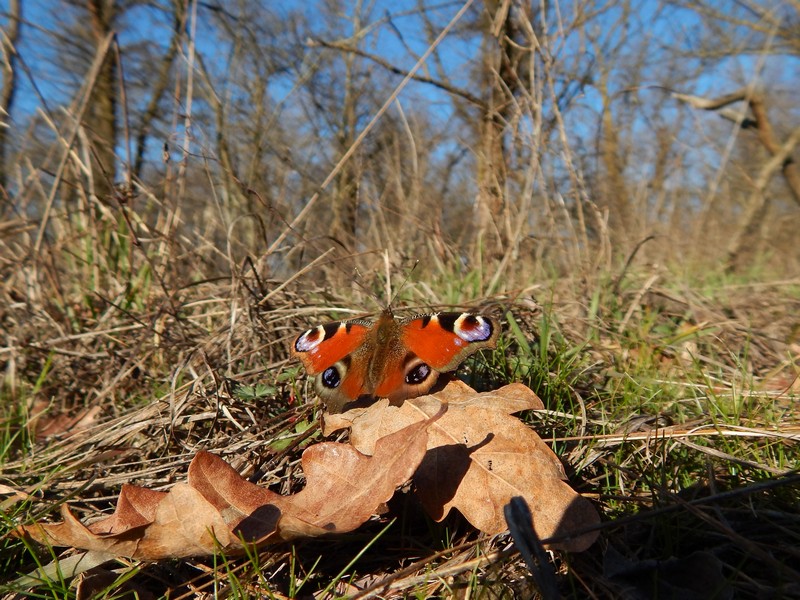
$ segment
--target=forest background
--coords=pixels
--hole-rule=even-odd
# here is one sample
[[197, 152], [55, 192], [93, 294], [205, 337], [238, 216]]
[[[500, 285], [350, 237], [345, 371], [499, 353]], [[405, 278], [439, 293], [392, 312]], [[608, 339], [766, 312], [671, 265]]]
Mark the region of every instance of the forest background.
[[[736, 271], [783, 277], [798, 273], [797, 225], [800, 221], [800, 184], [796, 170], [798, 53], [797, 8], [793, 3], [681, 2], [536, 3], [382, 2], [212, 3], [110, 1], [64, 2], [5, 2], [5, 58], [2, 107], [9, 114], [0, 139], [0, 172], [6, 219], [39, 217], [38, 239], [46, 235], [55, 211], [85, 212], [94, 197], [111, 212], [123, 212], [155, 229], [162, 240], [226, 247], [238, 263], [244, 255], [266, 256], [274, 273], [286, 277], [331, 244], [355, 253], [386, 247], [405, 261], [421, 260], [421, 273], [499, 264], [498, 278], [513, 284], [543, 273], [595, 273], [619, 265], [646, 239], [635, 260], [703, 279]], [[70, 136], [78, 136], [76, 153], [85, 160], [81, 169], [57, 151]], [[440, 41], [435, 40], [461, 8], [465, 9]], [[90, 198], [81, 200], [75, 189], [89, 185]], [[301, 244], [320, 235], [331, 243]]]

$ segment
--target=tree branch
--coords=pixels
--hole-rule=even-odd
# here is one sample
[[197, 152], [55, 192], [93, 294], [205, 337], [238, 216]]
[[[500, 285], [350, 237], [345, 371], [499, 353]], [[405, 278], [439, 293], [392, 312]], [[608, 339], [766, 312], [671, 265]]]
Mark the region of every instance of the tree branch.
[[[310, 47], [322, 47], [352, 53], [372, 61], [387, 70], [395, 74], [404, 76], [408, 75], [408, 71], [402, 69], [375, 55], [345, 44], [338, 43], [317, 39], [309, 39], [306, 44]], [[414, 74], [411, 78], [416, 81], [428, 84], [443, 90], [449, 93], [463, 98], [483, 110], [486, 110], [486, 102], [467, 91], [426, 76]]]
[[[776, 136], [768, 118], [764, 93], [760, 90], [750, 92], [746, 87], [734, 92], [712, 99], [677, 93], [673, 93], [672, 97], [686, 103], [695, 108], [712, 111], [719, 111], [720, 116], [741, 124], [742, 128], [755, 129], [762, 144], [773, 158], [767, 165], [773, 164], [776, 158], [780, 157], [778, 164], [781, 168], [790, 191], [795, 202], [800, 206], [800, 173], [791, 153], [796, 143], [790, 143], [796, 137], [794, 132], [785, 145], [781, 145]], [[718, 110], [738, 101], [747, 101], [752, 117], [747, 117], [743, 119], [740, 113], [733, 111]], [[784, 151], [787, 145], [791, 146], [788, 152]]]

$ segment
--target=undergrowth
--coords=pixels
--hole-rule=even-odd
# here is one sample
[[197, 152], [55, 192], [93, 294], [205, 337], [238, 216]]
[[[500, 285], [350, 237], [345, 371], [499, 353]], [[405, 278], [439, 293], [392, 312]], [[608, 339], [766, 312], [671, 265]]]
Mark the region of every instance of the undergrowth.
[[[83, 519], [109, 513], [124, 481], [162, 490], [185, 478], [187, 463], [200, 448], [218, 453], [251, 480], [286, 494], [303, 488], [298, 458], [308, 444], [321, 439], [312, 391], [298, 366], [287, 361], [288, 340], [311, 323], [354, 316], [371, 298], [336, 296], [330, 289], [304, 295], [302, 279], [290, 283], [263, 303], [255, 276], [195, 283], [170, 296], [141, 279], [144, 272], [112, 261], [102, 284], [117, 291], [65, 286], [58, 301], [47, 302], [47, 289], [28, 299], [20, 278], [6, 279], [2, 320], [6, 333], [0, 438], [3, 496], [2, 578], [5, 597], [79, 597], [89, 588], [96, 597], [114, 598], [127, 591], [146, 597], [190, 598], [210, 594], [232, 598], [336, 596], [361, 597], [530, 597], [536, 593], [531, 576], [507, 536], [481, 537], [457, 513], [436, 524], [405, 494], [396, 495], [384, 514], [352, 534], [266, 548], [246, 556], [145, 563], [112, 558], [73, 578], [75, 551], [42, 548], [10, 535], [17, 524], [56, 518], [59, 504], [66, 501]], [[462, 376], [478, 389], [492, 389], [516, 380], [536, 390], [547, 408], [520, 415], [562, 458], [571, 486], [592, 499], [604, 519], [601, 540], [581, 555], [551, 554], [562, 597], [614, 597], [635, 593], [661, 597], [791, 596], [798, 594], [798, 477], [797, 364], [789, 345], [776, 344], [777, 335], [794, 344], [797, 328], [789, 314], [800, 314], [796, 286], [776, 286], [760, 294], [754, 307], [746, 284], [694, 292], [652, 288], [641, 295], [634, 272], [630, 286], [611, 294], [611, 277], [583, 299], [563, 295], [564, 281], [541, 282], [535, 291], [478, 298], [474, 282], [440, 289], [411, 279], [393, 301], [396, 314], [466, 300], [504, 322], [498, 349], [484, 352], [461, 369]], [[60, 265], [62, 283], [85, 272], [79, 265], [97, 261], [98, 255], [72, 255]]]

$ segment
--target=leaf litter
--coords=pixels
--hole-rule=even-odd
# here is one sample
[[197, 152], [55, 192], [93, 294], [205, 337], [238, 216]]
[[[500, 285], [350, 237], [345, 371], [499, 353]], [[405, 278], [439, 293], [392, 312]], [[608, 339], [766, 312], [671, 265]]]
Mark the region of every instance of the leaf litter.
[[214, 554], [217, 550], [240, 555], [248, 542], [257, 545], [351, 531], [359, 526], [393, 495], [396, 488], [410, 478], [427, 450], [427, 427], [440, 416], [436, 414], [429, 419], [417, 422], [378, 440], [373, 456], [366, 456], [348, 444], [325, 442], [311, 446], [304, 451], [301, 463], [308, 483], [303, 490], [290, 496], [283, 496], [247, 481], [223, 460], [208, 452], [199, 452], [189, 465], [188, 482], [175, 484], [167, 493], [130, 485], [123, 486], [115, 512], [109, 517], [84, 526], [64, 504], [61, 523], [23, 526], [17, 531], [41, 543], [114, 553], [125, 557], [150, 560]]
[[[258, 336], [254, 322], [238, 320], [231, 336], [226, 326], [197, 353], [203, 332], [179, 345], [166, 346], [187, 354], [167, 358], [160, 347], [152, 348], [143, 329], [142, 343], [126, 338], [127, 345], [80, 363], [72, 360], [53, 371], [60, 376], [39, 395], [55, 399], [58, 406], [94, 401], [104, 409], [97, 422], [83, 429], [68, 427], [34, 446], [33, 451], [5, 464], [4, 473], [16, 485], [4, 494], [24, 489], [35, 512], [40, 513], [43, 505], [72, 493], [78, 494], [70, 503], [85, 515], [107, 510], [109, 489], [131, 480], [158, 491], [170, 490], [185, 474], [189, 458], [204, 448], [219, 449], [239, 474], [291, 496], [304, 483], [296, 450], [319, 436], [294, 436], [294, 424], [312, 419], [312, 405], [285, 404], [285, 389], [272, 401], [249, 404], [233, 396], [235, 383], [212, 366], [223, 363], [225, 351], [239, 357], [243, 382], [276, 370], [280, 352], [272, 357], [278, 335]], [[708, 382], [693, 383], [689, 395], [701, 397], [743, 393], [753, 414], [744, 421], [761, 439], [768, 439], [773, 421], [760, 419], [782, 410], [780, 431], [797, 422], [796, 385], [797, 343], [791, 335], [766, 329], [796, 323], [797, 298], [792, 299], [795, 309], [766, 312], [746, 303], [787, 296], [761, 293], [739, 294], [729, 302], [736, 314], [721, 311], [713, 301], [684, 294], [696, 318], [679, 306], [675, 318], [698, 321], [700, 308], [718, 311], [714, 335], [659, 344], [660, 338], [646, 339], [657, 351], [665, 382], [688, 379], [674, 371], [698, 365], [716, 365], [721, 372]], [[610, 468], [622, 486], [610, 502], [601, 499], [600, 505], [610, 518], [624, 501], [629, 513], [641, 504], [643, 512], [635, 519], [621, 520], [609, 534], [623, 555], [646, 566], [663, 555], [663, 534], [679, 537], [682, 545], [671, 550], [679, 558], [689, 545], [711, 549], [723, 565], [725, 577], [736, 590], [782, 589], [798, 579], [787, 562], [779, 578], [768, 575], [756, 553], [744, 552], [730, 533], [713, 533], [708, 523], [662, 517], [647, 510], [663, 500], [670, 507], [676, 501], [665, 495], [672, 483], [669, 477], [663, 492], [647, 478], [648, 470], [662, 473], [665, 465], [649, 464], [676, 458], [674, 450], [661, 452], [655, 436], [639, 439], [630, 433], [614, 445], [579, 444], [556, 429], [552, 438], [567, 444], [567, 464], [582, 468], [578, 478], [602, 494]], [[443, 552], [425, 553], [403, 568], [371, 565], [377, 583], [362, 589], [358, 597], [372, 597], [384, 590], [405, 590], [424, 583], [427, 591], [439, 589], [467, 571], [479, 570], [482, 578], [498, 576], [515, 590], [527, 573], [509, 548], [502, 550], [505, 538], [470, 537], [462, 529]], [[737, 478], [726, 472], [723, 463], [711, 456], [705, 470], [696, 470], [698, 483], [684, 491], [714, 500], [715, 486], [722, 486], [716, 510], [721, 524], [733, 520], [751, 543], [787, 558], [787, 547], [781, 543], [794, 523], [796, 496], [782, 494], [781, 480], [768, 489], [758, 484], [745, 487], [737, 498], [725, 495], [727, 489], [758, 479], [758, 473], [747, 469]], [[619, 348], [620, 337], [607, 328], [585, 351], [587, 361], [599, 367], [585, 372], [573, 393], [587, 402], [589, 432], [600, 437], [614, 430], [619, 418], [593, 401], [597, 391], [616, 381], [615, 372], [643, 359], [636, 349]], [[136, 361], [145, 377], [156, 372], [157, 363], [185, 364], [183, 375], [161, 399], [137, 405], [129, 390], [142, 386], [132, 370], [124, 385], [106, 380], [120, 370], [108, 359]], [[603, 597], [620, 593], [619, 570], [605, 570], [602, 558], [606, 545], [595, 544], [590, 550], [570, 559], [569, 571], [580, 575], [580, 589], [590, 588]], [[190, 590], [206, 590], [229, 569], [199, 565], [206, 574], [199, 579], [193, 562], [170, 562], [181, 571], [168, 587], [189, 583]], [[582, 315], [568, 313], [573, 304], [558, 305], [561, 331], [575, 345], [595, 326], [588, 320], [581, 330]], [[321, 547], [328, 564], [343, 550], [352, 551], [352, 542], [330, 537]], [[279, 570], [289, 564], [289, 554], [279, 546], [266, 550], [261, 560]], [[538, 312], [527, 313], [518, 305], [515, 316], [525, 322], [524, 331], [537, 331]], [[57, 340], [69, 352], [87, 351], [85, 338]], [[719, 348], [756, 348], [744, 364], [736, 354], [719, 352]], [[400, 547], [395, 553], [385, 549], [385, 561], [408, 561], [408, 550]], [[281, 320], [296, 316], [296, 310], [272, 308], [281, 331]], [[721, 435], [712, 414], [699, 423]], [[292, 446], [275, 453], [275, 439], [287, 439]], [[158, 563], [137, 567], [145, 575], [161, 568]], [[58, 348], [53, 360], [64, 363], [70, 355]], [[102, 390], [100, 396], [89, 398], [81, 391], [87, 388]], [[780, 338], [788, 341], [782, 348], [767, 348], [760, 340], [775, 345]], [[231, 565], [237, 574], [247, 570], [248, 561]], [[583, 452], [598, 449], [592, 461], [582, 461]], [[757, 517], [763, 507], [771, 510], [769, 522]], [[621, 464], [617, 463], [619, 444], [628, 449]], [[42, 356], [36, 349], [25, 357], [35, 371], [32, 357]], [[789, 451], [797, 436], [780, 443]], [[630, 460], [641, 454], [646, 464], [633, 464]], [[233, 350], [218, 341], [232, 338]], [[670, 314], [659, 306], [656, 312], [666, 319]], [[327, 574], [340, 567], [333, 564], [322, 570]], [[551, 437], [548, 426], [536, 428]], [[448, 530], [459, 522], [447, 520]], [[17, 371], [25, 364], [17, 357]], [[95, 342], [104, 342], [100, 331]], [[683, 435], [676, 424], [675, 436]]]
[[[409, 478], [426, 511], [439, 522], [455, 507], [479, 530], [492, 535], [506, 530], [502, 509], [513, 496], [523, 496], [534, 510], [534, 526], [541, 538], [561, 536], [595, 524], [600, 520], [592, 505], [566, 484], [560, 461], [533, 431], [507, 413], [542, 407], [540, 399], [526, 387], [515, 383], [493, 393], [478, 394], [461, 382], [449, 384], [438, 396], [424, 396], [395, 407], [382, 400], [355, 414], [328, 416], [328, 423], [337, 418], [336, 429], [350, 423], [352, 444], [322, 441], [305, 449], [301, 462], [306, 488], [292, 495], [282, 495], [249, 482], [222, 459], [208, 452], [199, 452], [189, 465], [187, 483], [177, 483], [167, 492], [124, 484], [114, 514], [84, 526], [64, 504], [61, 510], [63, 522], [20, 526], [18, 533], [45, 544], [112, 553], [124, 557], [149, 560], [209, 555], [221, 550], [227, 554], [242, 554], [247, 544], [258, 546], [355, 530], [377, 512]], [[557, 549], [584, 551], [598, 536], [594, 531], [552, 545]]]
[[[502, 509], [515, 496], [524, 497], [534, 514], [534, 526], [540, 538], [560, 537], [597, 524], [600, 520], [593, 506], [569, 486], [560, 460], [535, 432], [509, 413], [544, 408], [540, 399], [523, 384], [510, 384], [496, 391], [477, 394], [462, 382], [452, 382], [438, 394], [407, 400], [400, 406], [390, 406], [385, 399], [365, 408], [326, 417], [324, 432], [328, 433], [345, 426], [351, 426], [351, 443], [362, 452], [370, 454], [382, 437], [436, 413], [445, 405], [448, 411], [429, 429], [428, 452], [413, 477], [415, 490], [429, 516], [441, 522], [453, 508], [458, 509], [472, 525], [484, 533], [495, 534], [508, 530]], [[597, 537], [597, 531], [553, 544], [554, 548], [576, 552], [587, 549]]]

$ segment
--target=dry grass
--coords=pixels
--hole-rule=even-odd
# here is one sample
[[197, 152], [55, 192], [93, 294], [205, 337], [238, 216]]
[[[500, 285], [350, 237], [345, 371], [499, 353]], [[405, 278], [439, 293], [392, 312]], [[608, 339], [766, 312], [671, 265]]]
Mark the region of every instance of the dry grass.
[[[796, 470], [800, 422], [797, 406], [797, 282], [722, 285], [698, 291], [671, 287], [668, 273], [639, 273], [577, 293], [574, 281], [561, 280], [527, 291], [485, 299], [483, 306], [507, 320], [503, 347], [486, 359], [485, 386], [519, 379], [529, 383], [544, 398], [549, 410], [525, 417], [564, 458], [574, 487], [594, 499], [604, 519], [602, 540], [582, 556], [553, 555], [560, 595], [571, 597], [707, 596], [710, 588], [720, 597], [799, 594], [800, 574], [796, 546], [800, 532]], [[141, 272], [154, 262], [138, 248], [128, 249], [136, 268], [125, 269], [76, 255], [79, 239], [65, 237], [44, 245], [37, 257], [25, 245], [25, 226], [4, 243], [5, 278], [1, 319], [5, 330], [2, 459], [3, 484], [32, 495], [28, 502], [4, 503], [6, 533], [17, 523], [52, 517], [64, 501], [85, 519], [110, 511], [122, 482], [163, 489], [184, 478], [189, 460], [200, 449], [218, 452], [251, 480], [288, 494], [304, 485], [298, 462], [303, 446], [321, 437], [297, 365], [287, 362], [287, 340], [310, 322], [341, 316], [364, 300], [334, 299], [330, 291], [308, 292], [310, 284], [299, 277], [283, 286], [238, 268], [227, 278], [200, 277], [204, 262], [196, 255], [191, 285], [176, 285], [180, 266], [145, 280]], [[348, 536], [265, 549], [258, 556], [137, 564], [118, 559], [105, 566], [111, 592], [125, 573], [141, 593], [191, 599], [212, 594], [239, 597], [305, 597], [317, 593], [370, 597], [531, 597], [533, 581], [507, 535], [483, 538], [456, 514], [435, 525], [401, 494], [384, 516]], [[8, 595], [71, 594], [69, 580], [27, 585], [14, 582], [19, 574], [35, 572], [37, 564], [66, 559], [75, 552], [34, 548], [6, 535], [3, 539], [3, 575]], [[435, 298], [436, 290], [413, 281], [402, 292], [407, 298]], [[87, 290], [85, 276], [96, 272]]]

